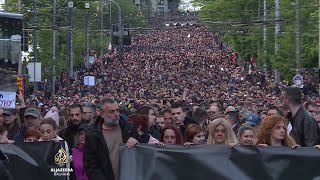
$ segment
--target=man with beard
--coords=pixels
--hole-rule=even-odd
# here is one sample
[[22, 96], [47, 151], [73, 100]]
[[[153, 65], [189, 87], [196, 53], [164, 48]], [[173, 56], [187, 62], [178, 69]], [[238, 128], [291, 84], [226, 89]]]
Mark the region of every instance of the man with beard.
[[19, 128], [19, 132], [13, 137], [13, 140], [16, 142], [24, 142], [24, 136], [27, 130], [31, 128], [38, 129], [40, 125], [41, 121], [41, 115], [40, 111], [36, 108], [27, 108], [24, 113], [24, 125], [23, 125]]
[[93, 103], [87, 102], [88, 103], [83, 103], [82, 106], [83, 110], [83, 114], [82, 119], [83, 117], [83, 123], [90, 124], [92, 124], [96, 115], [96, 107]]
[[69, 108], [69, 119], [67, 123], [67, 127], [63, 129], [59, 132], [59, 136], [66, 141], [70, 150], [77, 145], [78, 141], [76, 135], [78, 131], [78, 127], [82, 124], [82, 118], [83, 110], [81, 105], [79, 104], [72, 104]]
[[89, 179], [100, 180], [119, 180], [119, 145], [122, 143], [126, 143], [126, 145], [129, 149], [139, 142], [137, 140], [139, 136], [136, 127], [131, 123], [125, 120], [120, 116], [119, 111], [119, 105], [115, 100], [111, 99], [105, 99], [100, 103], [99, 108], [101, 111], [101, 115], [97, 119], [93, 125], [93, 132], [87, 134], [85, 143], [84, 148], [84, 167], [89, 178]]
[[320, 136], [319, 128], [316, 122], [305, 108], [303, 107], [302, 102], [302, 94], [301, 90], [297, 87], [295, 87], [291, 86], [286, 88], [282, 97], [284, 107], [292, 113], [292, 118], [288, 120], [290, 121], [292, 125], [292, 129], [290, 133], [290, 135], [295, 139], [296, 143], [302, 146], [313, 146], [317, 144], [319, 144], [319, 134]]

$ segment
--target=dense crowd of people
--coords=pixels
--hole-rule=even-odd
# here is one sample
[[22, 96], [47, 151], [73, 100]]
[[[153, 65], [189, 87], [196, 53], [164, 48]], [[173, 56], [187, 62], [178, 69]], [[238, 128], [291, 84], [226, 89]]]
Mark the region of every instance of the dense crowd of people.
[[[284, 82], [280, 84], [274, 83], [274, 73], [265, 73], [257, 69], [255, 62], [246, 63], [241, 60], [234, 60], [234, 53], [226, 48], [219, 38], [218, 34], [210, 31], [206, 26], [191, 24], [186, 24], [179, 26], [161, 27], [149, 32], [134, 37], [131, 47], [123, 49], [119, 52], [110, 51], [105, 57], [94, 62], [89, 69], [80, 68], [76, 80], [71, 80], [64, 76], [60, 78], [57, 84], [57, 94], [53, 96], [48, 96], [43, 92], [24, 99], [20, 94], [17, 109], [0, 109], [0, 142], [5, 143], [65, 140], [65, 148], [71, 158], [68, 165], [76, 170], [70, 175], [70, 179], [119, 179], [119, 144], [125, 143], [129, 149], [138, 143], [156, 144], [160, 148], [169, 144], [179, 144], [187, 146], [193, 146], [199, 144], [225, 144], [232, 148], [239, 145], [256, 145], [261, 147], [274, 146], [283, 146], [294, 148], [305, 146], [320, 148], [320, 134], [319, 130], [320, 118], [319, 99], [307, 99], [317, 93], [314, 82], [307, 79], [303, 88], [293, 86], [289, 83]], [[83, 80], [84, 76], [95, 76], [95, 86], [85, 86]]]

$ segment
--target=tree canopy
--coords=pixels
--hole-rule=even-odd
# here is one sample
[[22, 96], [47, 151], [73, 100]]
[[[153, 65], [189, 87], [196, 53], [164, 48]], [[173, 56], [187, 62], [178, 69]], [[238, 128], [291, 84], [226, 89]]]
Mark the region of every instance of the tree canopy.
[[[279, 69], [285, 79], [291, 78], [296, 66], [296, 10], [295, 1], [289, 0], [280, 0], [280, 25], [281, 31], [278, 40], [280, 47], [278, 57], [275, 56], [275, 0], [271, 1], [267, 0], [267, 22], [266, 20], [267, 36], [266, 47], [264, 50], [263, 41], [263, 0], [194, 0], [195, 4], [201, 7], [199, 15], [200, 20], [208, 23], [212, 29], [221, 35], [222, 39], [228, 43], [232, 49], [242, 55], [248, 54], [257, 57], [259, 64], [268, 63], [268, 67], [274, 69]], [[300, 0], [300, 6], [299, 10], [300, 16], [300, 55], [302, 68], [313, 68], [318, 66], [318, 40], [319, 36], [318, 32], [319, 26], [318, 2], [314, 0]], [[266, 55], [263, 54], [266, 49]]]
[[[110, 36], [109, 32], [111, 24], [116, 24], [117, 20], [118, 10], [115, 4], [106, 1], [101, 4], [101, 1], [88, 0], [86, 1], [73, 1], [72, 20], [73, 23], [72, 28], [69, 25], [68, 14], [68, 1], [61, 1], [57, 0], [56, 19], [57, 32], [56, 35], [56, 61], [52, 62], [52, 32], [53, 28], [52, 24], [53, 16], [53, 0], [37, 0], [36, 3], [38, 38], [38, 61], [42, 63], [42, 70], [44, 78], [48, 78], [51, 74], [50, 66], [54, 63], [56, 67], [57, 74], [67, 71], [68, 66], [67, 31], [72, 29], [73, 37], [73, 61], [75, 66], [82, 62], [86, 46], [86, 23], [87, 13], [89, 14], [90, 44], [90, 48], [99, 53], [102, 48], [103, 51], [107, 49], [110, 41]], [[114, 0], [120, 5], [122, 12], [122, 17], [123, 23], [129, 23], [132, 27], [143, 26], [147, 23], [146, 14], [143, 10], [141, 10], [130, 0]], [[25, 27], [29, 32], [29, 44], [33, 45], [33, 20], [34, 16], [33, 11], [33, 0], [23, 0], [21, 12], [24, 16]], [[17, 1], [9, 1], [9, 12], [18, 13], [18, 8]], [[90, 2], [90, 9], [85, 9], [85, 2]], [[100, 32], [102, 32], [102, 45], [100, 42]], [[31, 52], [30, 57], [33, 58], [33, 52]], [[101, 27], [101, 17], [103, 22]]]

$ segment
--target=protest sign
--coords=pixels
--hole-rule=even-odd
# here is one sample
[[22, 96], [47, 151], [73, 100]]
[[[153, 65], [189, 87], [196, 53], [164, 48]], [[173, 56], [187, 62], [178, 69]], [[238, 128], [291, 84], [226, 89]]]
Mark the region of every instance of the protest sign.
[[16, 92], [12, 92], [0, 91], [0, 108], [7, 109], [15, 109], [16, 101]]
[[90, 86], [94, 86], [95, 84], [95, 77], [93, 76], [85, 76], [84, 79], [84, 85]]

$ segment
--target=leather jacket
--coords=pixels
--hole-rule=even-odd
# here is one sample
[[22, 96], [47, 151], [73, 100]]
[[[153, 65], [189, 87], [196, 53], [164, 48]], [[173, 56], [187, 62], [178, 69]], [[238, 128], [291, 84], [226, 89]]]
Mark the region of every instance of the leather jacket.
[[302, 146], [306, 146], [311, 147], [315, 145], [319, 144], [319, 137], [320, 133], [319, 128], [315, 120], [305, 108], [301, 105], [297, 112], [290, 120], [290, 121], [292, 125], [292, 130], [289, 134], [295, 139], [296, 143]]

